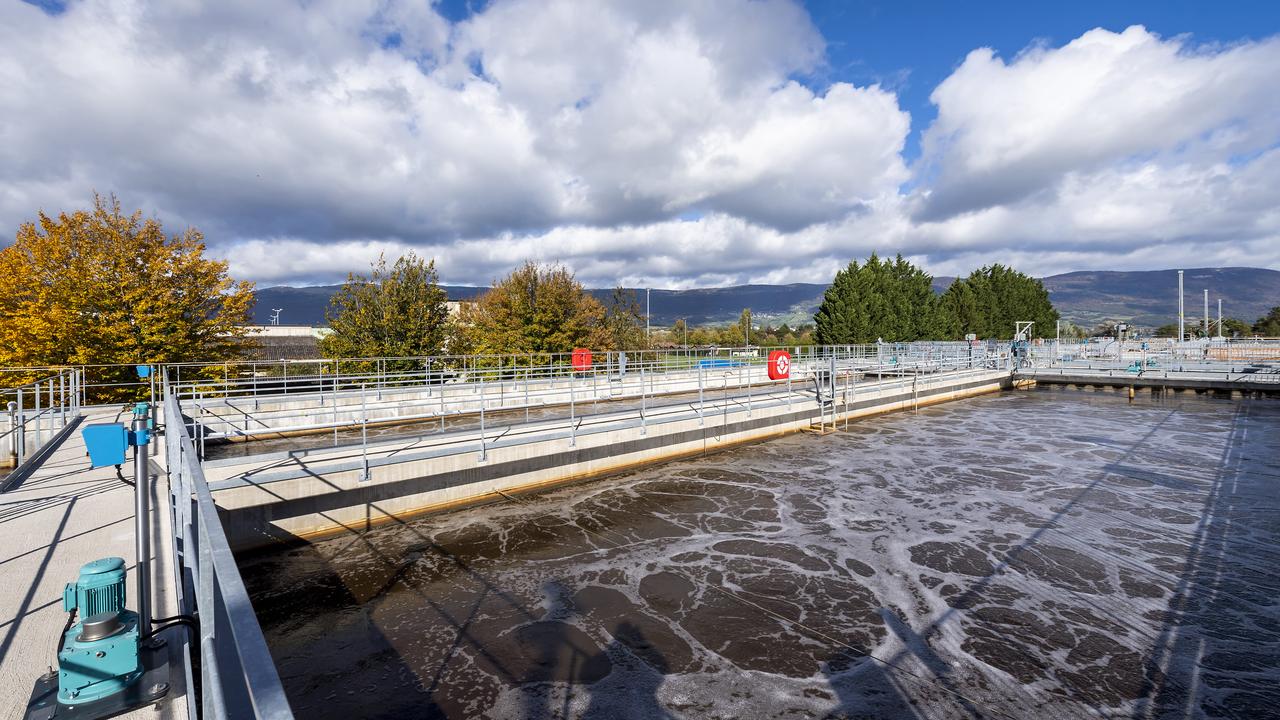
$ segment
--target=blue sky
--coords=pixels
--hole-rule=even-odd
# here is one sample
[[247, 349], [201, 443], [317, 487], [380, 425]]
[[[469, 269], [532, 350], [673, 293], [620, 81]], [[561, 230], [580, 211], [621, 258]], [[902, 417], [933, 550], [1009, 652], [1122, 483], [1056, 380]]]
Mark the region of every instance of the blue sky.
[[6, 236], [39, 213], [83, 208], [97, 190], [176, 228], [196, 226], [236, 275], [265, 284], [328, 284], [378, 258], [411, 251], [436, 259], [444, 281], [484, 284], [524, 259], [565, 263], [591, 285], [703, 286], [828, 280], [837, 268], [870, 252], [901, 253], [937, 275], [958, 275], [995, 261], [1041, 275], [1073, 270], [1229, 266], [1280, 267], [1280, 4], [1264, 2], [841, 2], [782, 0], [446, 0], [342, 0], [127, 3], [110, 0], [48, 0], [0, 3], [0, 221]]
[[1027, 0], [987, 0], [983, 2], [909, 2], [810, 0], [804, 4], [827, 41], [828, 68], [816, 81], [845, 80], [861, 84], [878, 82], [893, 88], [914, 119], [906, 154], [913, 160], [919, 155], [919, 133], [937, 115], [929, 94], [975, 47], [989, 46], [1008, 59], [1035, 42], [1057, 47], [1096, 27], [1119, 31], [1131, 25], [1141, 25], [1164, 38], [1187, 34], [1195, 44], [1220, 44], [1262, 39], [1280, 32], [1280, 3], [1261, 0], [1218, 2], [1182, 0], [1073, 0], [1069, 2], [1038, 2]]

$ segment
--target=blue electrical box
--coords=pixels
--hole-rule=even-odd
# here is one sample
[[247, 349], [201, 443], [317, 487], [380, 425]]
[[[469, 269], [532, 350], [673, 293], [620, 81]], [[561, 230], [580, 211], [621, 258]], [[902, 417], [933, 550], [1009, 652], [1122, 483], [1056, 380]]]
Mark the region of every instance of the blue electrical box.
[[89, 455], [92, 468], [122, 465], [126, 460], [126, 451], [129, 444], [128, 431], [124, 425], [115, 423], [101, 423], [86, 425], [82, 430], [82, 437]]
[[152, 368], [148, 365], [137, 365], [135, 369], [137, 376], [141, 379], [146, 379], [150, 377], [152, 373]]

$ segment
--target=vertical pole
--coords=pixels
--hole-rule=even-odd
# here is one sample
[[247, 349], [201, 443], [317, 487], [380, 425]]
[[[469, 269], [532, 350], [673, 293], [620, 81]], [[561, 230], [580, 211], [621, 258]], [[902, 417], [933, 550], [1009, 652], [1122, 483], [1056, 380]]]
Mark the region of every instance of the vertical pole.
[[640, 373], [641, 373], [640, 377], [642, 396], [641, 412], [640, 412], [642, 423], [642, 435], [647, 434], [646, 402], [645, 377], [645, 368], [643, 364], [641, 364]]
[[36, 423], [35, 426], [35, 445], [38, 449], [42, 442], [41, 396], [41, 391], [39, 382], [37, 382], [34, 389], [35, 403], [34, 411]]
[[570, 429], [571, 433], [570, 446], [572, 447], [576, 446], [576, 429], [575, 393], [576, 375], [571, 375], [570, 380]]
[[1217, 302], [1218, 307], [1217, 318], [1217, 336], [1225, 337], [1222, 322], [1222, 300], [1220, 297]]
[[369, 470], [367, 454], [367, 415], [366, 392], [366, 386], [363, 382], [361, 385], [361, 405], [362, 427], [362, 470], [363, 472], [362, 481], [369, 481]]
[[17, 388], [17, 410], [20, 423], [21, 429], [17, 431], [17, 437], [18, 443], [17, 448], [18, 462], [19, 464], [25, 460], [26, 452], [25, 442], [26, 430], [26, 423], [23, 388]]
[[699, 426], [704, 425], [704, 367], [699, 363], [698, 370], [698, 410]]
[[487, 454], [485, 438], [485, 409], [483, 383], [483, 377], [478, 375], [478, 387], [480, 395], [480, 441], [481, 447], [480, 460], [484, 462], [487, 458]]
[[9, 423], [9, 435], [10, 439], [9, 446], [10, 463], [12, 467], [16, 468], [19, 463], [18, 458], [18, 444], [17, 403], [13, 401], [9, 401], [6, 407]]
[[1185, 326], [1184, 303], [1184, 271], [1178, 270], [1178, 306], [1179, 344], [1185, 340]]
[[60, 423], [60, 427], [65, 427], [67, 420], [67, 379], [66, 372], [64, 371], [59, 373], [58, 380], [58, 400]]
[[1204, 288], [1203, 295], [1204, 327], [1206, 340], [1210, 335], [1209, 305], [1208, 290]]
[[135, 439], [134, 467], [135, 483], [135, 534], [137, 603], [139, 619], [138, 634], [144, 638], [151, 629], [149, 499], [148, 434], [147, 419], [149, 408], [144, 403], [135, 407], [132, 427]]

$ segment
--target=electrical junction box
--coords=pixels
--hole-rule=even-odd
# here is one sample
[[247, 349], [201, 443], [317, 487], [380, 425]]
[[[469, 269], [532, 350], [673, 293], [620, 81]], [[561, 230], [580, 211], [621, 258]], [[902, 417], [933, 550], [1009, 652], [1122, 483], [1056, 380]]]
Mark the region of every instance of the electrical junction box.
[[126, 462], [126, 451], [129, 444], [128, 431], [124, 425], [115, 423], [101, 423], [86, 425], [81, 432], [93, 468], [121, 465]]

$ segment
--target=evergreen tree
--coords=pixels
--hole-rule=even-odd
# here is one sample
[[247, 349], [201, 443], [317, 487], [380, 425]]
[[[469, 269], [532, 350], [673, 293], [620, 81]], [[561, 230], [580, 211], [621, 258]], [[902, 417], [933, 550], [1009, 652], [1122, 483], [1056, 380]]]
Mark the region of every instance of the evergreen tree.
[[822, 344], [844, 344], [873, 342], [880, 339], [890, 342], [936, 338], [943, 331], [938, 313], [938, 300], [932, 289], [932, 277], [898, 255], [893, 261], [882, 261], [874, 252], [861, 266], [855, 260], [837, 274], [827, 291], [815, 317], [817, 343]]
[[1264, 337], [1280, 337], [1280, 307], [1273, 307], [1266, 316], [1261, 317], [1252, 327], [1253, 332]]
[[1050, 336], [1059, 316], [1040, 280], [1000, 264], [994, 264], [974, 271], [969, 276], [956, 280], [941, 299], [942, 315], [941, 323], [946, 329], [949, 336], [957, 338], [971, 332], [981, 338], [1012, 339], [1016, 321], [1031, 321], [1035, 323], [1031, 332], [1038, 336]]
[[741, 311], [737, 326], [737, 336], [734, 344], [750, 345], [751, 336], [752, 314], [750, 308], [745, 308]]

